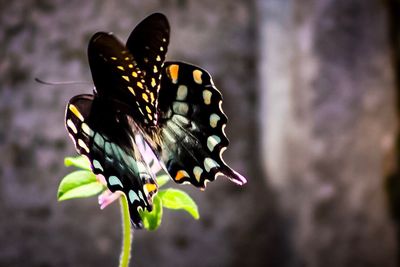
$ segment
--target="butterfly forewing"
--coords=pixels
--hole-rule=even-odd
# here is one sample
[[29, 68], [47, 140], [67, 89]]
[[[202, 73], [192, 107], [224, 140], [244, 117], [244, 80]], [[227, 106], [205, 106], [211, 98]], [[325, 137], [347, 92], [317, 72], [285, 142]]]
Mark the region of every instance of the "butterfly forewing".
[[226, 165], [222, 158], [222, 153], [229, 144], [224, 132], [227, 121], [226, 117], [222, 110], [222, 95], [215, 87], [210, 76], [206, 71], [195, 66], [180, 62], [167, 62], [163, 69], [158, 109], [160, 118], [159, 122], [162, 139], [161, 158], [164, 162], [172, 178], [178, 183], [189, 182], [196, 186], [204, 188], [206, 181], [213, 181], [218, 173], [224, 174], [234, 182], [240, 184], [245, 183], [246, 179]]
[[66, 115], [66, 126], [75, 145], [78, 152], [88, 157], [91, 163], [92, 169], [95, 174], [103, 176], [111, 192], [122, 191], [126, 195], [129, 202], [130, 213], [132, 222], [135, 227], [141, 228], [141, 219], [137, 209], [143, 209], [152, 210], [152, 197], [157, 191], [157, 186], [154, 175], [147, 164], [140, 152], [134, 137], [135, 125], [127, 115], [109, 112], [102, 100], [90, 95], [79, 95], [72, 98], [67, 106]]
[[100, 32], [94, 35], [89, 42], [88, 53], [89, 62], [96, 90], [99, 97], [113, 99], [130, 107], [129, 114], [133, 117], [142, 125], [153, 125], [157, 123], [155, 103], [156, 97], [156, 91], [152, 86], [145, 78], [145, 72], [139, 67], [136, 59], [126, 47], [117, 39], [112, 34]]
[[132, 54], [141, 70], [145, 73], [144, 78], [150, 90], [156, 94], [158, 90], [162, 66], [165, 59], [168, 47], [170, 30], [169, 24], [167, 18], [162, 14], [156, 13], [149, 16], [137, 25], [130, 35], [127, 42], [126, 47]]

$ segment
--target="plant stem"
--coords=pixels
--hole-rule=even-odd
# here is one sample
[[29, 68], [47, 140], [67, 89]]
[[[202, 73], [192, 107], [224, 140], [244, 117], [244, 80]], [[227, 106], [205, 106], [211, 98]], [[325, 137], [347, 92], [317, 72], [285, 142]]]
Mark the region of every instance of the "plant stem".
[[129, 265], [131, 251], [132, 235], [131, 225], [128, 204], [125, 194], [121, 194], [120, 200], [121, 212], [122, 220], [123, 234], [123, 238], [122, 251], [121, 251], [119, 267], [128, 267]]

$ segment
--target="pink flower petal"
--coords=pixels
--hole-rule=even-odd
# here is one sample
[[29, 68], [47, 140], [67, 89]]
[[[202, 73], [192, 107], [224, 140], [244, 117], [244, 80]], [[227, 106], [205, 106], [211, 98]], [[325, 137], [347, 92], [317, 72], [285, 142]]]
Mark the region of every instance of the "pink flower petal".
[[98, 198], [98, 202], [100, 206], [100, 209], [104, 209], [105, 208], [116, 200], [121, 196], [122, 192], [118, 191], [117, 191], [113, 193], [109, 190], [107, 188]]

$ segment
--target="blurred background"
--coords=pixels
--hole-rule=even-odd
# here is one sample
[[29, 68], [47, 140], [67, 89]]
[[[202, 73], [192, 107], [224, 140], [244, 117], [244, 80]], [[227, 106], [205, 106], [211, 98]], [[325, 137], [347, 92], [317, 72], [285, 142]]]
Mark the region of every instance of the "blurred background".
[[117, 0], [113, 1], [41, 0], [0, 1], [0, 267], [27, 266], [40, 267], [63, 266], [117, 266], [121, 242], [119, 205], [115, 204], [100, 212], [96, 198], [56, 202], [56, 191], [61, 178], [72, 170], [63, 166], [63, 157], [76, 154], [64, 127], [64, 111], [67, 101], [76, 94], [92, 92], [92, 85], [45, 86], [34, 81], [35, 76], [50, 81], [91, 81], [86, 52], [88, 40], [96, 31], [113, 31], [122, 41], [126, 39], [135, 25], [150, 13], [163, 12], [169, 18], [172, 30], [168, 58], [190, 62], [208, 70], [224, 96], [224, 109], [229, 119], [226, 132], [232, 144], [224, 154], [226, 162], [249, 179], [247, 185], [239, 187], [222, 178], [209, 185], [205, 192], [184, 186], [198, 203], [201, 217], [197, 222], [185, 213], [165, 210], [164, 221], [157, 232], [135, 231], [131, 266], [172, 266], [177, 267], [238, 266], [398, 266], [399, 251], [400, 191], [398, 125], [400, 6], [398, 0], [219, 0]]

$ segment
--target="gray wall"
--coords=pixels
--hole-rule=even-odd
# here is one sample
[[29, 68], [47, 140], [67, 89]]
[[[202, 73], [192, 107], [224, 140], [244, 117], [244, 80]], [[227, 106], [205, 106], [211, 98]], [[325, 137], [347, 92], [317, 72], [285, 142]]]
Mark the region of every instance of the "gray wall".
[[[64, 106], [73, 95], [91, 92], [91, 78], [86, 57], [87, 42], [95, 31], [112, 31], [124, 41], [138, 21], [154, 11], [163, 12], [169, 17], [172, 30], [168, 59], [188, 61], [205, 68], [212, 74], [216, 85], [224, 94], [224, 110], [230, 119], [226, 131], [231, 143], [223, 158], [248, 178], [248, 184], [241, 189], [222, 178], [209, 185], [205, 193], [184, 185], [199, 205], [201, 219], [195, 222], [188, 214], [167, 211], [160, 229], [155, 232], [135, 231], [131, 266], [395, 266], [396, 255], [395, 228], [389, 216], [383, 185], [387, 156], [393, 147], [396, 126], [395, 103], [395, 80], [389, 41], [388, 8], [383, 1], [365, 0], [352, 1], [338, 0], [305, 1], [283, 0], [233, 1], [153, 0], [81, 1], [19, 0], [0, 3], [0, 208], [0, 266], [116, 266], [121, 242], [119, 208], [117, 203], [100, 212], [95, 198], [57, 203], [56, 193], [61, 177], [70, 171], [62, 165], [63, 157], [74, 154], [73, 146], [63, 126]], [[34, 77], [50, 80], [69, 81], [89, 81], [87, 85], [44, 86], [33, 81]]]

